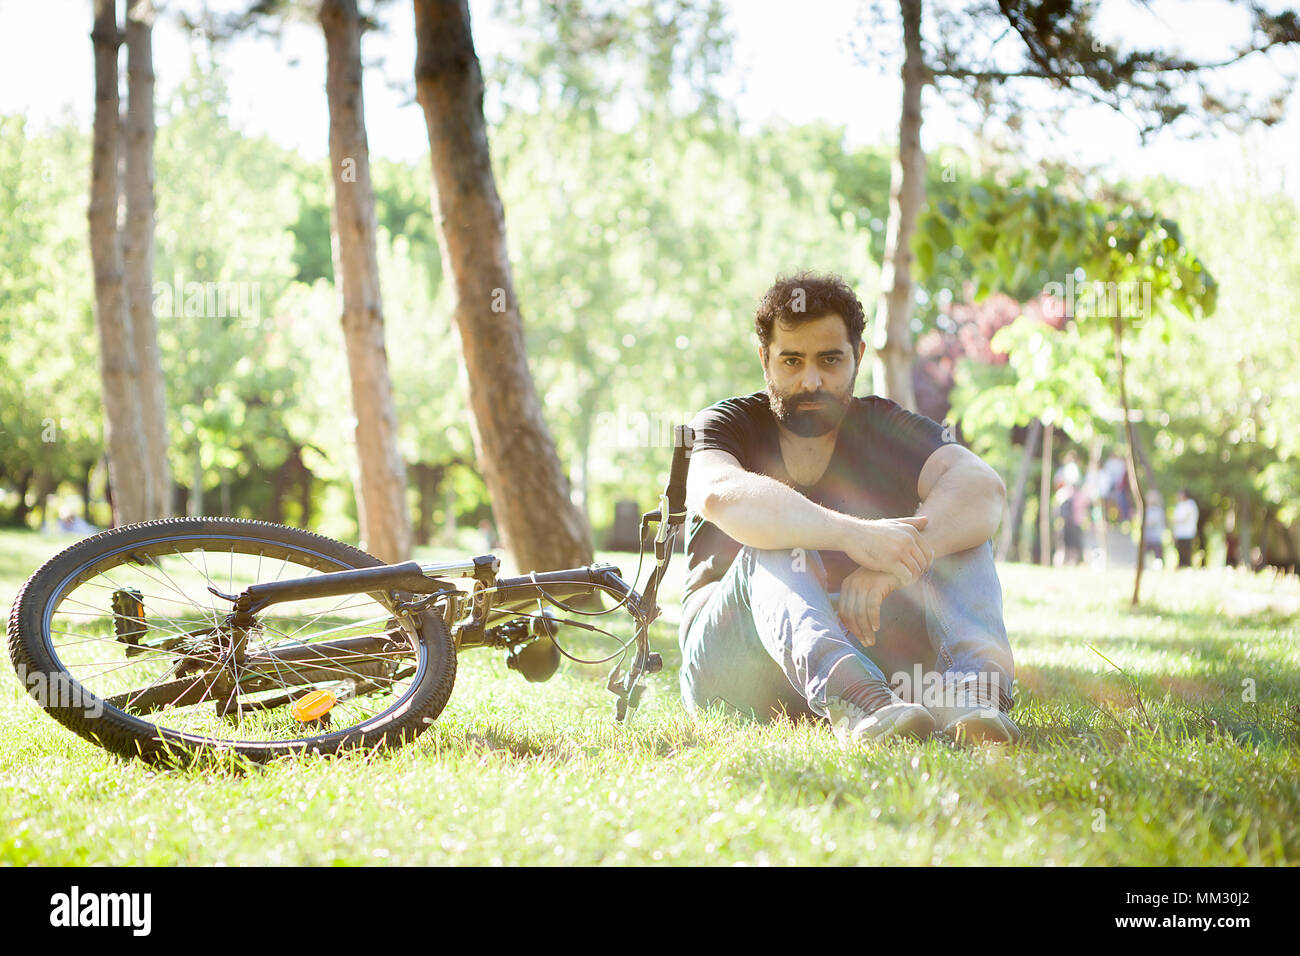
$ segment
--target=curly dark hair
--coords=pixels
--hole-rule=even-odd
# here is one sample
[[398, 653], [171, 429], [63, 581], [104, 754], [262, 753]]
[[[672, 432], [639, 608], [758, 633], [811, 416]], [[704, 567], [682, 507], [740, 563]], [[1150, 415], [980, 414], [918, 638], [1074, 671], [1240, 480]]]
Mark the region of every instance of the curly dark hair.
[[845, 323], [850, 343], [855, 344], [862, 338], [866, 323], [863, 306], [851, 288], [840, 276], [804, 271], [790, 276], [780, 276], [760, 301], [755, 317], [755, 332], [764, 350], [770, 345], [774, 321], [778, 320], [784, 325], [794, 325], [833, 314], [839, 315]]

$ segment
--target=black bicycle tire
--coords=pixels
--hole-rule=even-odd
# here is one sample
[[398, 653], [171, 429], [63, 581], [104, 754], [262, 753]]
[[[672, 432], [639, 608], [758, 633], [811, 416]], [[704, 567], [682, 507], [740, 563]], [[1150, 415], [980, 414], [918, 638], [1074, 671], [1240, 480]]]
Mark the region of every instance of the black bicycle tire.
[[[59, 662], [45, 628], [46, 611], [58, 588], [79, 569], [121, 547], [225, 535], [244, 541], [256, 540], [339, 564], [339, 569], [381, 565], [383, 561], [354, 547], [302, 529], [255, 520], [218, 517], [165, 519], [128, 525], [86, 538], [51, 558], [26, 580], [13, 602], [8, 629], [8, 648], [12, 663], [29, 692], [51, 716], [76, 734], [118, 755], [154, 763], [183, 761], [207, 753], [235, 752], [257, 763], [304, 752], [330, 754], [353, 748], [382, 749], [407, 743], [425, 730], [440, 715], [450, 696], [456, 672], [456, 649], [444, 620], [433, 612], [421, 616], [420, 637], [426, 648], [425, 664], [412, 678], [412, 688], [393, 706], [351, 728], [288, 741], [219, 741], [160, 727], [104, 703], [99, 716], [88, 716], [83, 698], [91, 696]], [[54, 677], [79, 691], [80, 707], [63, 707], [41, 700], [33, 682], [22, 679], [29, 674], [41, 674], [47, 687]]]

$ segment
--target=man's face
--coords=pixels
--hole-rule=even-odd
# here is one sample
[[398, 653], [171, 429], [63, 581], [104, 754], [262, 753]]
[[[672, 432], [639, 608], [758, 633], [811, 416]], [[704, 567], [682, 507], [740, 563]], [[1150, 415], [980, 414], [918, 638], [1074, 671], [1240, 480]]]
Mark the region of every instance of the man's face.
[[783, 426], [801, 437], [824, 436], [839, 425], [851, 401], [858, 366], [866, 343], [850, 343], [845, 322], [838, 314], [830, 314], [789, 327], [775, 322], [766, 355], [761, 347], [759, 353], [772, 412]]

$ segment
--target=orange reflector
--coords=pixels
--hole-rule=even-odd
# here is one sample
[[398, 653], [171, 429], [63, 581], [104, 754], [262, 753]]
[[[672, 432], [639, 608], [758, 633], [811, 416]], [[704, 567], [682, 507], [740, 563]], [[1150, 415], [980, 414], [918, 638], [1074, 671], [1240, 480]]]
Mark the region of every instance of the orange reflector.
[[319, 719], [329, 713], [338, 699], [331, 691], [319, 690], [311, 692], [295, 701], [291, 708], [291, 713], [296, 720], [304, 723]]

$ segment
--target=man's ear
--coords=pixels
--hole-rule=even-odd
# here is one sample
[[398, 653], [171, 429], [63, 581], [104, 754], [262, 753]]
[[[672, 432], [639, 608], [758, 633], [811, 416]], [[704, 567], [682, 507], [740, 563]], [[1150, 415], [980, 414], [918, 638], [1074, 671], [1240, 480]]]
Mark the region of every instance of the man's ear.
[[860, 368], [861, 363], [866, 347], [864, 339], [859, 339], [857, 346], [857, 364]]
[[758, 347], [758, 358], [759, 356], [761, 366], [766, 370], [767, 364], [767, 347], [761, 344]]

